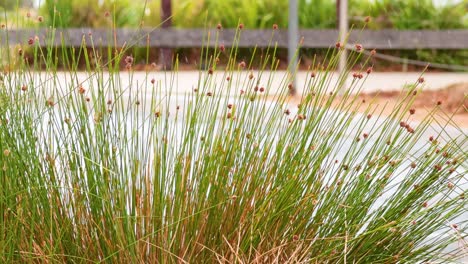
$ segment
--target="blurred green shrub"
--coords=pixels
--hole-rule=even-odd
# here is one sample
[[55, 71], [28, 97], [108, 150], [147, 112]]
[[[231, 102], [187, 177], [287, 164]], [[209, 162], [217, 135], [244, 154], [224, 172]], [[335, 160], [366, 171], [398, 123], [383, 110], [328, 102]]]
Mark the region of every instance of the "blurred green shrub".
[[[367, 26], [372, 29], [392, 28], [401, 29], [449, 29], [468, 28], [468, 0], [461, 2], [450, 2], [441, 6], [436, 6], [432, 0], [349, 0], [349, 12], [350, 24], [360, 27], [365, 16], [370, 16], [375, 19]], [[269, 28], [275, 23], [282, 27], [287, 27], [288, 15], [288, 1], [282, 0], [273, 1], [259, 0], [255, 1], [247, 0], [179, 0], [172, 1], [173, 9], [173, 26], [183, 28], [201, 28], [207, 26], [213, 26], [220, 22], [225, 28], [235, 28], [240, 21], [248, 28]], [[90, 0], [46, 0], [40, 12], [49, 18], [49, 24], [54, 22], [61, 27], [108, 27], [114, 19], [116, 27], [138, 27], [142, 20], [145, 26], [154, 27], [160, 25], [160, 0], [137, 1], [125, 0], [104, 0], [100, 1]], [[299, 23], [302, 28], [313, 28], [320, 29], [336, 27], [336, 0], [299, 0]], [[105, 18], [106, 11], [111, 13], [111, 18]], [[9, 3], [14, 0], [4, 0]]]
[[127, 0], [121, 0], [117, 1], [109, 0], [98, 1], [90, 0], [70, 0], [66, 1], [60, 0], [46, 0], [46, 1], [40, 12], [48, 16], [48, 25], [52, 26], [54, 23], [55, 26], [64, 28], [71, 27], [93, 27], [97, 28], [102, 27], [107, 27], [111, 25], [113, 20], [116, 27], [135, 27], [139, 26], [143, 16], [144, 3]]

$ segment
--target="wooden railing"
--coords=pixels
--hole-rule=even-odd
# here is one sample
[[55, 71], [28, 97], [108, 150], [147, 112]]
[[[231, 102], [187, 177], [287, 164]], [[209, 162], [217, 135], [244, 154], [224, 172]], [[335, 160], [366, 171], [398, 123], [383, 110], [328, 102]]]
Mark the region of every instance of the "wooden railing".
[[[51, 44], [51, 36], [55, 35], [53, 46], [79, 47], [84, 43], [88, 46], [124, 46], [140, 46], [180, 48], [185, 47], [200, 47], [207, 44], [211, 46], [215, 44], [216, 30], [196, 29], [118, 29], [114, 31], [106, 29], [75, 28], [67, 29], [41, 29], [28, 29], [0, 31], [0, 45], [17, 45], [28, 45], [28, 40], [39, 37], [38, 45], [45, 46]], [[358, 42], [368, 49], [468, 49], [468, 30], [440, 30], [436, 31], [428, 30], [403, 31], [393, 30], [380, 30], [376, 31], [368, 30], [360, 31], [356, 30], [350, 34], [349, 42], [354, 43]], [[241, 37], [238, 44], [239, 47], [265, 47], [275, 43], [282, 48], [287, 48], [287, 30], [277, 30], [273, 34], [273, 30], [242, 30]], [[337, 30], [308, 30], [300, 30], [300, 36], [302, 40], [302, 47], [309, 48], [326, 48], [335, 44], [339, 36]], [[232, 47], [236, 29], [224, 29], [219, 32], [218, 43]], [[210, 41], [207, 43], [207, 34], [210, 34]]]

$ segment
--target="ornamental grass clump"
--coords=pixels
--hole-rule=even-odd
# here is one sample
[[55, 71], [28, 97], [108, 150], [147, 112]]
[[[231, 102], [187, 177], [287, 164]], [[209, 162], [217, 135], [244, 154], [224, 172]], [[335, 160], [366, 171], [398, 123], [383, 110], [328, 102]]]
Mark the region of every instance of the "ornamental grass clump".
[[[359, 96], [363, 81], [373, 74], [363, 75], [369, 58], [359, 50], [351, 51], [346, 70], [340, 73], [335, 72], [344, 43], [331, 47], [323, 61], [313, 60], [300, 95], [291, 101], [289, 95], [297, 65], [292, 65], [278, 85], [273, 82], [278, 64], [274, 41], [266, 51], [254, 50], [251, 61], [237, 57], [237, 44], [242, 36], [239, 24], [233, 47], [205, 46], [201, 51], [199, 78], [186, 92], [179, 92], [178, 59], [174, 59], [174, 71], [156, 75], [153, 71], [135, 72], [130, 48], [105, 48], [92, 45], [92, 35], [83, 37], [83, 45], [78, 49], [60, 49], [60, 53], [54, 53], [54, 47], [35, 44], [19, 57], [11, 56], [11, 48], [2, 47], [0, 56], [10, 58], [10, 70], [1, 73], [0, 94], [0, 167], [0, 259], [2, 263], [44, 262], [167, 263], [401, 263], [444, 262], [461, 260], [466, 251], [466, 151], [467, 141], [466, 130], [446, 127], [452, 122], [442, 120], [443, 115], [437, 105], [423, 121], [417, 122], [408, 114], [415, 97], [412, 93], [424, 87], [418, 79], [406, 90], [401, 91], [401, 98], [389, 116], [384, 116], [372, 102], [362, 101]], [[227, 65], [216, 65], [221, 54], [228, 54]], [[85, 71], [78, 72], [78, 61], [85, 61]], [[360, 78], [352, 78], [354, 67], [359, 67]], [[59, 61], [68, 70], [62, 73], [57, 71]], [[213, 34], [217, 41], [222, 27]], [[126, 69], [119, 69], [122, 61]], [[364, 113], [357, 112], [364, 105]]]

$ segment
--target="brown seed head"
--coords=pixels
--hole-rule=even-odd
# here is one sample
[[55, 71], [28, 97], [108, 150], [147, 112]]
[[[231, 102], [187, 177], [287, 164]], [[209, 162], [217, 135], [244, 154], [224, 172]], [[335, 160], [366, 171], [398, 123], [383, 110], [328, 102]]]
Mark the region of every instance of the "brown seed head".
[[265, 89], [264, 87], [260, 87], [259, 91], [262, 93], [266, 90]]
[[367, 119], [369, 119], [373, 116], [370, 114], [369, 114], [367, 115]]
[[277, 30], [278, 29], [278, 25], [277, 24], [273, 24], [273, 30]]
[[246, 67], [246, 63], [243, 61], [242, 60], [239, 64], [239, 67], [244, 68]]
[[357, 44], [355, 45], [356, 51], [358, 51], [359, 52], [363, 50], [363, 46], [361, 44]]
[[49, 98], [46, 102], [49, 107], [55, 106], [53, 105], [55, 104], [52, 98]]
[[284, 110], [284, 114], [289, 115], [290, 114], [290, 110], [289, 109], [285, 109], [287, 110]]
[[291, 83], [289, 84], [288, 85], [288, 89], [291, 90], [293, 89], [293, 84]]
[[377, 53], [375, 49], [373, 49], [372, 51], [371, 49], [370, 55], [373, 56]]
[[218, 23], [216, 28], [219, 30], [223, 28], [222, 27], [221, 23]]
[[371, 17], [370, 16], [366, 16], [364, 19], [365, 24], [366, 23], [369, 23], [371, 19]]
[[43, 17], [42, 16], [38, 16], [37, 18], [38, 22], [43, 22]]
[[425, 81], [424, 77], [419, 77], [418, 79], [418, 83], [423, 83]]
[[84, 94], [86, 91], [86, 89], [82, 86], [80, 86], [78, 90], [78, 91], [80, 94]]
[[22, 92], [27, 91], [28, 87], [25, 85], [24, 84], [21, 88], [21, 90], [24, 91]]
[[223, 52], [225, 51], [225, 46], [226, 45], [222, 44], [220, 46], [220, 51]]
[[410, 166], [412, 167], [410, 168], [414, 168], [412, 169], [416, 168], [416, 163], [414, 162], [412, 162]]
[[368, 134], [366, 133], [364, 133], [363, 136], [364, 139], [368, 138]]
[[244, 27], [244, 24], [240, 23], [238, 27], [241, 31]]
[[21, 56], [23, 55], [23, 51], [20, 47], [18, 50], [18, 55]]
[[437, 100], [437, 104], [439, 107], [442, 103], [443, 102], [439, 100], [438, 102]]
[[133, 64], [134, 60], [132, 56], [126, 56], [125, 61], [126, 64]]
[[207, 94], [206, 95], [210, 97], [214, 94], [211, 92], [207, 92]]
[[293, 237], [293, 241], [298, 241], [299, 240], [299, 236], [298, 235], [294, 235]]
[[339, 42], [338, 41], [335, 45], [335, 47], [339, 49], [340, 48], [342, 47], [342, 44]]
[[310, 77], [311, 75], [311, 79], [312, 78], [316, 77], [316, 73], [315, 72], [311, 72]]
[[232, 109], [233, 105], [232, 104], [228, 104], [227, 107], [228, 109]]
[[104, 14], [105, 17], [109, 17], [110, 16], [110, 12], [108, 11], [107, 10]]
[[31, 45], [35, 44], [34, 43], [34, 39], [33, 38], [29, 38], [28, 40], [28, 44]]
[[413, 108], [409, 110], [409, 112], [411, 115], [415, 114], [415, 111], [417, 111]]
[[367, 74], [369, 74], [373, 71], [373, 67], [371, 66], [372, 67], [368, 67], [366, 71]]
[[153, 77], [151, 80], [151, 84], [155, 84], [155, 79]]
[[208, 70], [208, 74], [211, 75], [213, 74], [213, 68], [211, 68]]

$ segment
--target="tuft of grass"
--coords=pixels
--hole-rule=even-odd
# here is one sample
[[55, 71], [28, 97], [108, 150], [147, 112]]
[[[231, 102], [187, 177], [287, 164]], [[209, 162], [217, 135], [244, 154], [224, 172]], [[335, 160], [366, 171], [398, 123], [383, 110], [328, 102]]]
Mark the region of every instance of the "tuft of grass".
[[[247, 263], [292, 262], [349, 263], [447, 262], [461, 259], [466, 252], [467, 221], [466, 214], [466, 130], [449, 131], [436, 104], [430, 115], [420, 123], [411, 119], [411, 103], [424, 84], [421, 78], [401, 92], [401, 99], [388, 118], [375, 111], [375, 105], [359, 101], [359, 91], [368, 75], [365, 71], [370, 58], [357, 51], [351, 52], [346, 70], [340, 73], [335, 71], [342, 49], [331, 47], [323, 60], [312, 60], [308, 78], [302, 87], [298, 105], [291, 102], [289, 94], [293, 77], [289, 72], [275, 83], [277, 61], [275, 44], [265, 51], [254, 50], [251, 60], [239, 60], [236, 46], [224, 50], [205, 48], [201, 50], [199, 79], [190, 92], [179, 92], [178, 57], [174, 58], [174, 72], [163, 73], [153, 80], [154, 73], [149, 70], [139, 74], [133, 70], [134, 60], [129, 48], [106, 48], [93, 45], [92, 36], [87, 36], [80, 49], [61, 49], [55, 54], [51, 46], [44, 49], [34, 43], [30, 60], [24, 61], [24, 55], [11, 56], [11, 49], [2, 47], [0, 56], [19, 66], [15, 70], [2, 72], [0, 87], [0, 212], [0, 260], [5, 263], [25, 262], [192, 263]], [[219, 67], [216, 60], [223, 54], [228, 54], [227, 66]], [[78, 73], [77, 62], [85, 60], [86, 70]], [[368, 105], [364, 114], [356, 111], [362, 104]], [[351, 72], [357, 62], [362, 63], [359, 72]], [[57, 72], [58, 63], [67, 67], [65, 72]], [[218, 39], [219, 30], [206, 37]], [[238, 30], [234, 41], [239, 42], [242, 30]], [[119, 71], [120, 63], [126, 64], [127, 70]], [[93, 47], [90, 51], [85, 48], [88, 42]], [[144, 74], [143, 83], [136, 77]], [[39, 71], [44, 64], [47, 71]]]

